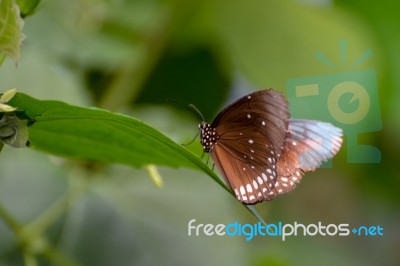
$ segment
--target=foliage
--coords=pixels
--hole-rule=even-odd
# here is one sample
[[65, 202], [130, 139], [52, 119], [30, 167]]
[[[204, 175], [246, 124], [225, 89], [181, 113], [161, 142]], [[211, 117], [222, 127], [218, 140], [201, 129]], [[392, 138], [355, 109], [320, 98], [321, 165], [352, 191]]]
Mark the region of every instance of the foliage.
[[10, 0], [2, 0], [0, 3], [0, 15], [1, 13], [0, 22], [0, 53], [5, 53], [7, 54], [16, 61], [18, 61], [20, 54], [20, 47], [23, 37], [22, 30], [23, 24], [23, 20], [19, 16], [19, 10], [18, 6], [14, 1]]
[[[1, 105], [17, 107], [18, 127], [28, 129], [30, 149], [3, 148], [0, 163], [0, 265], [123, 265], [139, 264], [190, 265], [217, 264], [244, 265], [313, 265], [323, 262], [327, 265], [398, 265], [399, 259], [394, 246], [398, 246], [397, 228], [398, 224], [399, 182], [396, 164], [400, 148], [396, 133], [399, 128], [398, 53], [398, 4], [392, 1], [262, 1], [211, 1], [156, 0], [120, 1], [98, 0], [47, 1], [0, 0], [0, 77], [1, 91], [16, 87], [19, 93]], [[217, 175], [199, 158], [202, 151], [199, 143], [183, 147], [176, 143], [188, 143], [196, 133], [198, 121], [185, 110], [178, 110], [164, 103], [167, 98], [185, 105], [192, 102], [209, 121], [229, 101], [253, 90], [272, 86], [284, 92], [288, 79], [370, 69], [377, 73], [380, 105], [382, 109], [383, 132], [364, 132], [357, 142], [372, 144], [380, 149], [382, 156], [381, 164], [351, 164], [346, 161], [346, 145], [330, 169], [321, 169], [307, 176], [296, 190], [271, 202], [260, 205], [257, 209], [269, 222], [290, 221], [365, 224], [379, 224], [385, 228], [385, 237], [378, 238], [297, 237], [283, 243], [277, 239], [260, 237], [249, 243], [240, 238], [187, 237], [187, 222], [194, 217], [201, 223], [255, 222], [233, 198], [204, 176], [204, 172], [226, 188]], [[155, 188], [145, 177], [160, 172], [165, 185], [162, 189]], [[360, 65], [352, 64], [367, 50], [373, 51], [373, 56]], [[334, 62], [335, 67], [321, 64], [315, 56], [319, 52]], [[344, 38], [348, 44], [346, 59], [341, 58], [339, 43]], [[10, 131], [0, 126], [0, 134], [8, 136]], [[46, 154], [56, 155], [72, 160], [60, 159]], [[141, 169], [126, 168], [117, 164], [132, 166]]]

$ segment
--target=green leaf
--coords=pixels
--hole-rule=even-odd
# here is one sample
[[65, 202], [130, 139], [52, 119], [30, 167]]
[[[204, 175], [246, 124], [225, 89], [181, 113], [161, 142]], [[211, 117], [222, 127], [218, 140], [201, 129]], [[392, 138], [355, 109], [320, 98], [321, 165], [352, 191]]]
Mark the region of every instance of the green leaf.
[[[232, 191], [221, 180], [200, 158], [147, 124], [134, 118], [100, 109], [73, 106], [59, 101], [42, 101], [18, 92], [8, 103], [17, 108], [19, 112], [23, 111], [28, 118], [36, 121], [28, 127], [30, 148], [65, 157], [124, 164], [134, 167], [139, 167], [151, 164], [161, 165], [175, 168], [184, 167], [199, 169], [207, 174], [232, 195]], [[265, 224], [261, 217], [253, 206], [244, 205], [253, 215]]]
[[36, 120], [28, 129], [31, 148], [64, 157], [125, 164], [134, 167], [139, 167], [151, 164], [161, 165], [175, 168], [182, 167], [201, 169], [228, 191], [230, 191], [214, 172], [197, 156], [147, 124], [134, 118], [100, 109], [79, 107], [70, 105], [59, 101], [42, 101], [18, 92], [9, 103], [20, 111], [24, 111], [27, 117]]
[[40, 0], [17, 0], [17, 3], [20, 9], [21, 15], [23, 17], [25, 17], [33, 14], [36, 10], [41, 2]]
[[23, 39], [23, 35], [21, 31], [23, 26], [23, 21], [20, 17], [18, 5], [14, 1], [10, 0], [0, 0], [0, 52], [4, 52], [8, 54], [13, 60], [18, 61], [20, 56], [20, 46]]

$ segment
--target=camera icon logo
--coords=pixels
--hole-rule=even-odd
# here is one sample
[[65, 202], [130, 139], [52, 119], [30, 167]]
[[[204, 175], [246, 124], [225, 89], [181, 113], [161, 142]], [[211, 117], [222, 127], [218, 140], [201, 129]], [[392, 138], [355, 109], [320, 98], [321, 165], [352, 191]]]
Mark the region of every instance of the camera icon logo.
[[[287, 80], [287, 86], [286, 90], [291, 110], [293, 117], [306, 118], [330, 122], [342, 128], [343, 129], [347, 146], [347, 163], [379, 163], [381, 159], [381, 154], [379, 149], [372, 145], [367, 143], [360, 143], [359, 136], [362, 134], [380, 131], [382, 127], [377, 85], [376, 72], [372, 69], [358, 71], [340, 72], [330, 74], [297, 78]], [[369, 49], [352, 66], [358, 65], [373, 54]], [[321, 53], [317, 53], [317, 59], [332, 66], [334, 64]], [[346, 52], [346, 41], [341, 41], [341, 47], [342, 61], [343, 63]], [[330, 167], [332, 162], [327, 162], [322, 167]]]

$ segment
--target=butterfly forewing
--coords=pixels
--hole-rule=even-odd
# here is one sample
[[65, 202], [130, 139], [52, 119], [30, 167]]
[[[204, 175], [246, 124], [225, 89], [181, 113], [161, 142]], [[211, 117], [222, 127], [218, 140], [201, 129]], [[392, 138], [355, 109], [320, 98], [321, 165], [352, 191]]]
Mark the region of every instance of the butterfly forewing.
[[272, 199], [276, 194], [273, 189], [276, 181], [276, 168], [277, 156], [280, 152], [287, 131], [289, 114], [287, 108], [287, 103], [283, 95], [272, 90], [255, 92], [240, 99], [226, 108], [219, 114], [210, 127], [215, 129], [218, 139], [210, 150], [213, 160], [226, 181], [231, 187], [239, 200], [247, 204], [252, 204], [263, 201]]
[[217, 134], [224, 140], [224, 134], [231, 131], [239, 131], [244, 128], [248, 128], [253, 132], [258, 132], [260, 133], [271, 142], [276, 152], [279, 153], [287, 131], [289, 119], [288, 105], [286, 99], [282, 94], [271, 89], [255, 92], [241, 98], [221, 111], [210, 126], [216, 129]]
[[[232, 131], [226, 132], [223, 137], [214, 146], [211, 155], [218, 169], [222, 174], [227, 182], [232, 188], [239, 200], [248, 204], [253, 204], [257, 202], [273, 199], [274, 194], [272, 189], [276, 179], [276, 154], [272, 145], [260, 132], [252, 132], [250, 127]], [[252, 135], [251, 139], [246, 135]]]

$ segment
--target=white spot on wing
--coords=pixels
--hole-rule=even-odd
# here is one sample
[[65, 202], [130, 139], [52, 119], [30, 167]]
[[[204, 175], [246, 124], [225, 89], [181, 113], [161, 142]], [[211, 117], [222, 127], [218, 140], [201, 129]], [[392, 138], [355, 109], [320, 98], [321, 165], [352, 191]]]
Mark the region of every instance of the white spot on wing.
[[256, 181], [257, 180], [253, 180], [253, 185], [255, 189], [258, 189], [258, 185]]
[[267, 176], [263, 173], [262, 172], [262, 176], [265, 182], [266, 181], [267, 182], [268, 181]]
[[253, 191], [253, 189], [251, 185], [251, 184], [247, 184], [246, 187], [247, 191], [250, 193], [254, 192]]
[[242, 186], [241, 185], [240, 190], [241, 195], [245, 195], [246, 192], [244, 186]]

